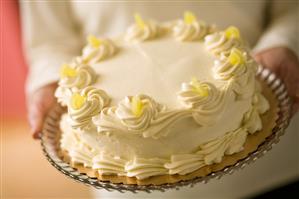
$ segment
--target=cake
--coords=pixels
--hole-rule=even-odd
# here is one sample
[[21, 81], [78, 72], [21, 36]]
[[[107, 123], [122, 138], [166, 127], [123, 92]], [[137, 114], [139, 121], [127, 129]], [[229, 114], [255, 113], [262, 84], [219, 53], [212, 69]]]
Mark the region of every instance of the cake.
[[[250, 49], [236, 27], [232, 26], [220, 31], [214, 26], [197, 19], [192, 12], [186, 12], [182, 19], [162, 23], [142, 19], [140, 15], [135, 15], [135, 23], [123, 34], [114, 38], [102, 38], [92, 35], [88, 36], [87, 45], [83, 48], [81, 56], [76, 57], [70, 63], [62, 65], [59, 84], [55, 94], [59, 103], [68, 109], [62, 116], [60, 124], [61, 134], [59, 147], [63, 157], [73, 165], [103, 180], [122, 183], [145, 184], [159, 184], [175, 182], [203, 169], [222, 163], [225, 157], [242, 152], [249, 136], [260, 133], [264, 124], [261, 118], [270, 108], [268, 100], [263, 96], [261, 86], [255, 77], [257, 64], [250, 55]], [[213, 170], [209, 170], [204, 176]]]

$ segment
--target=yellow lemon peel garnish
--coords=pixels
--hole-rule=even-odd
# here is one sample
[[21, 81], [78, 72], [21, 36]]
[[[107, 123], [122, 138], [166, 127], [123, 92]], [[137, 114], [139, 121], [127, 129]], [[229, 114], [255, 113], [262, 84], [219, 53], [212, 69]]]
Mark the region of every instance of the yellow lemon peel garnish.
[[139, 96], [133, 96], [132, 98], [131, 105], [131, 109], [133, 114], [137, 117], [139, 117], [141, 115], [143, 108], [143, 104]]
[[197, 21], [196, 17], [195, 16], [192, 12], [188, 11], [187, 10], [184, 14], [184, 20], [185, 24], [188, 24], [189, 25]]
[[76, 110], [80, 109], [84, 104], [86, 100], [86, 97], [85, 96], [81, 96], [79, 93], [74, 93], [71, 98], [71, 107]]
[[197, 92], [200, 96], [207, 97], [209, 94], [209, 87], [205, 84], [201, 84], [197, 79], [193, 77], [191, 80], [191, 84], [193, 87], [195, 92]]
[[137, 14], [134, 14], [134, 18], [136, 23], [139, 28], [143, 29], [145, 26], [145, 22], [144, 21], [139, 14], [135, 13]]
[[230, 64], [235, 65], [243, 65], [245, 63], [245, 59], [243, 54], [239, 49], [235, 48], [234, 47], [231, 51], [229, 56], [228, 59], [230, 63]]
[[231, 39], [231, 38], [240, 39], [240, 34], [239, 29], [233, 26], [228, 27], [225, 31], [225, 34], [226, 38]]
[[97, 48], [103, 43], [102, 40], [101, 40], [97, 38], [93, 35], [89, 35], [87, 38], [88, 43], [92, 46], [92, 47]]
[[71, 67], [67, 64], [63, 64], [61, 67], [60, 74], [61, 78], [70, 77], [74, 77], [78, 74], [77, 73], [76, 69], [75, 69]]

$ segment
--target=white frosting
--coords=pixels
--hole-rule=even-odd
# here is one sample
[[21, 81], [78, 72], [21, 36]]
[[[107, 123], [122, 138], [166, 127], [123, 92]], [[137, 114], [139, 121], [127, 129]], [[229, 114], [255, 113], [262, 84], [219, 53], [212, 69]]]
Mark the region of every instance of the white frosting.
[[182, 85], [181, 92], [178, 93], [178, 97], [181, 101], [184, 106], [188, 108], [197, 108], [197, 107], [207, 103], [209, 101], [213, 98], [216, 98], [213, 96], [219, 95], [219, 91], [217, 89], [213, 84], [206, 82], [196, 82], [200, 85], [198, 86], [202, 86], [206, 89], [207, 95], [208, 96], [204, 96], [199, 93], [196, 89], [196, 86], [191, 83], [193, 82], [188, 82], [190, 83], [183, 83]]
[[93, 68], [88, 65], [78, 62], [78, 60], [74, 60], [68, 67], [74, 70], [75, 74], [74, 76], [69, 76], [61, 77], [61, 78], [59, 82], [59, 86], [55, 92], [55, 96], [58, 100], [59, 103], [63, 105], [67, 105], [73, 93], [73, 91], [80, 91], [81, 89], [86, 87], [96, 82], [97, 76]]
[[179, 174], [184, 175], [192, 172], [204, 166], [205, 166], [203, 159], [203, 155], [199, 154], [181, 154], [179, 155], [172, 155], [170, 161], [170, 163], [165, 164], [165, 166], [168, 170], [169, 168], [169, 174]]
[[126, 164], [125, 169], [127, 173], [127, 176], [132, 177], [136, 177], [136, 178], [141, 180], [147, 178], [151, 176], [159, 175], [168, 174], [168, 170], [164, 167], [164, 165], [167, 161], [167, 160], [156, 158], [146, 159], [148, 158], [134, 158], [134, 159]]
[[244, 124], [244, 128], [245, 127], [248, 129], [249, 133], [255, 133], [257, 131], [262, 129], [262, 122], [259, 114], [256, 108], [254, 107], [244, 115], [244, 121], [243, 119]]
[[252, 96], [255, 90], [255, 74], [257, 69], [256, 64], [256, 63], [251, 60], [247, 60], [247, 53], [244, 53], [245, 61], [244, 63], [231, 64], [227, 57], [221, 57], [221, 59], [215, 61], [213, 69], [214, 73], [214, 78], [219, 80], [228, 81], [234, 91], [242, 98], [247, 98]]
[[[261, 115], [269, 109], [269, 103], [262, 95], [255, 78], [256, 65], [245, 51], [246, 47], [240, 39], [227, 37], [222, 31], [206, 36], [208, 31], [206, 26], [195, 21], [191, 23], [184, 24], [178, 23], [173, 30], [174, 37], [168, 34], [160, 35], [160, 26], [151, 21], [140, 21], [138, 17], [139, 23], [131, 26], [125, 36], [111, 42], [121, 48], [121, 53], [110, 59], [105, 59], [114, 54], [113, 49], [101, 43], [96, 50], [93, 46], [85, 48], [82, 59], [91, 64], [92, 70], [85, 68], [86, 73], [82, 85], [93, 85], [85, 88], [78, 83], [72, 71], [65, 73], [74, 79], [69, 79], [57, 89], [56, 93], [61, 103], [68, 105], [68, 112], [67, 117], [63, 117], [61, 124], [62, 131], [61, 148], [68, 151], [72, 161], [83, 164], [96, 170], [101, 175], [116, 175], [134, 177], [138, 179], [145, 179], [152, 176], [168, 174], [177, 174], [184, 175], [192, 172], [206, 165], [220, 162], [224, 156], [242, 151], [248, 133], [254, 133], [262, 128]], [[235, 47], [239, 47], [244, 59], [229, 56]], [[97, 83], [87, 75], [94, 74], [93, 70], [102, 77]], [[205, 40], [205, 42], [177, 42], [176, 39], [182, 41]], [[231, 28], [229, 34], [236, 36], [235, 29]], [[198, 80], [189, 82], [193, 76]], [[71, 103], [74, 98], [76, 103]]]
[[64, 106], [66, 106], [69, 102], [73, 93], [71, 88], [68, 88], [59, 86], [56, 90], [55, 92], [55, 96], [57, 99], [58, 103], [59, 103]]
[[100, 112], [104, 107], [108, 105], [110, 100], [105, 91], [91, 87], [87, 87], [80, 92], [81, 96], [86, 96], [86, 100], [83, 105], [83, 106], [78, 109], [74, 109], [70, 104], [68, 107], [68, 112], [70, 120], [69, 121], [72, 127], [81, 129], [86, 128], [90, 128], [92, 127], [91, 122], [91, 118], [96, 115], [100, 113]]
[[117, 49], [113, 42], [111, 40], [107, 39], [105, 39], [101, 40], [102, 44], [97, 47], [93, 46], [90, 44], [88, 44], [83, 48], [82, 53], [82, 58], [83, 62], [91, 64], [94, 64], [98, 62], [108, 58], [112, 56], [116, 53]]
[[[67, 132], [62, 134], [61, 141], [61, 148], [67, 150], [69, 153], [70, 158], [71, 156], [71, 161], [75, 163], [80, 163], [87, 167], [91, 168], [93, 164], [92, 161], [93, 157], [98, 153], [96, 149], [92, 144], [94, 143], [92, 142], [83, 142], [82, 137], [81, 135], [80, 137], [80, 132], [73, 130], [70, 126], [63, 122], [61, 122], [61, 129], [69, 130]], [[62, 120], [62, 121], [67, 120], [67, 115], [63, 115]]]
[[[131, 110], [127, 107], [124, 107], [122, 103], [117, 107], [113, 107], [104, 109], [101, 114], [93, 118], [93, 122], [97, 128], [99, 133], [108, 132], [120, 133], [141, 134], [144, 138], [151, 137], [156, 139], [167, 136], [171, 127], [178, 121], [186, 117], [191, 117], [192, 112], [187, 110], [166, 111], [165, 107], [157, 107], [155, 102], [152, 101], [149, 105], [148, 103], [139, 117], [132, 115]], [[128, 106], [130, 99], [126, 98], [125, 100]]]
[[221, 162], [222, 159], [224, 155], [230, 155], [238, 152], [242, 150], [245, 142], [246, 141], [247, 133], [246, 129], [242, 127], [234, 131], [228, 133], [224, 135], [199, 146], [200, 148], [199, 152], [198, 153], [203, 155], [205, 164], [208, 165]]
[[91, 151], [85, 146], [82, 143], [81, 145], [77, 147], [72, 150], [69, 151], [69, 155], [74, 163], [81, 163], [86, 167], [87, 167], [91, 168], [93, 164], [92, 161], [91, 161], [95, 154]]
[[261, 93], [257, 92], [256, 92], [253, 97], [253, 102], [252, 100], [253, 105], [250, 111], [249, 111], [244, 115], [244, 119], [243, 121], [244, 127], [248, 129], [249, 133], [251, 133], [251, 134], [262, 129], [262, 121], [260, 115], [261, 114], [265, 113], [269, 108], [269, 103]]
[[[119, 54], [111, 59], [95, 64], [94, 68], [101, 78], [95, 86], [105, 90], [112, 98], [111, 105], [116, 105], [127, 96], [132, 96], [142, 94], [148, 95], [158, 103], [166, 105], [169, 109], [181, 107], [176, 95], [180, 88], [182, 83], [190, 80], [193, 76], [203, 81], [209, 81], [219, 87], [222, 83], [214, 80], [213, 71], [205, 69], [212, 67], [215, 59], [205, 48], [204, 44], [200, 42], [177, 42], [170, 36], [145, 42], [137, 43], [130, 43], [120, 40], [118, 44], [122, 50]], [[190, 54], [190, 52], [198, 52], [195, 54]], [[122, 64], [125, 62], [129, 62], [129, 64]]]
[[208, 50], [214, 54], [220, 56], [218, 55], [223, 55], [227, 56], [230, 52], [230, 50], [234, 47], [241, 47], [242, 45], [241, 41], [237, 39], [233, 38], [227, 38], [224, 32], [215, 32], [215, 33], [208, 35], [205, 38], [205, 44]]
[[144, 22], [144, 27], [141, 27], [137, 24], [132, 24], [128, 29], [126, 35], [126, 40], [130, 41], [139, 42], [150, 40], [158, 36], [159, 35], [161, 30], [159, 26], [153, 21], [146, 21], [148, 22]]
[[124, 164], [125, 166], [126, 161], [123, 159], [119, 157], [114, 156], [105, 154], [103, 153], [101, 153], [93, 157], [92, 162], [93, 163], [92, 168], [97, 170], [100, 175], [117, 175], [121, 176], [125, 175]]
[[260, 92], [256, 92], [254, 96], [253, 97], [253, 106], [256, 107], [257, 111], [261, 114], [265, 113], [270, 107], [269, 103], [266, 99]]
[[119, 104], [115, 111], [116, 117], [120, 119], [122, 124], [130, 130], [135, 131], [142, 131], [146, 130], [151, 123], [152, 120], [157, 117], [158, 112], [163, 108], [152, 99], [148, 96], [144, 95], [140, 95], [140, 100], [143, 105], [140, 116], [136, 116], [132, 111], [132, 97], [127, 97], [119, 103]]
[[71, 77], [61, 78], [59, 82], [59, 86], [65, 88], [76, 88], [81, 89], [86, 87], [94, 83], [97, 77], [97, 76], [95, 73], [93, 67], [92, 69], [89, 65], [81, 64], [77, 64], [79, 65], [75, 65], [74, 69], [75, 69], [77, 74], [76, 75], [75, 77]]
[[189, 84], [183, 83], [182, 90], [179, 94], [179, 98], [182, 102], [187, 108], [193, 108], [193, 114], [192, 112], [193, 117], [197, 123], [203, 126], [211, 125], [216, 123], [218, 119], [222, 117], [222, 113], [225, 107], [234, 99], [234, 95], [228, 87], [228, 89], [224, 87], [219, 91], [213, 84], [207, 82], [203, 82], [198, 85], [203, 85], [207, 90], [207, 96], [201, 96], [193, 85], [190, 82]]
[[193, 23], [189, 24], [185, 23], [183, 20], [179, 20], [173, 28], [173, 35], [176, 40], [181, 41], [197, 41], [203, 39], [208, 33], [209, 35], [210, 27], [208, 26], [203, 22], [194, 21]]

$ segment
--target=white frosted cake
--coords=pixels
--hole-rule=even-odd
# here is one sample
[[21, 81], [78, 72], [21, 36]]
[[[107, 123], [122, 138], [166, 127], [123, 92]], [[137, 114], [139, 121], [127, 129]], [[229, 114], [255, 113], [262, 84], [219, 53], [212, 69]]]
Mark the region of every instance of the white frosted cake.
[[62, 65], [61, 78], [55, 95], [63, 106], [67, 106], [67, 112], [62, 116], [60, 148], [67, 153], [71, 162], [82, 166], [96, 172], [98, 176], [126, 177], [138, 180], [142, 180], [157, 176], [187, 175], [205, 166], [221, 162], [224, 156], [233, 154], [242, 151], [248, 136], [264, 128], [260, 116], [269, 109], [269, 102], [262, 96], [260, 87], [255, 77], [257, 65], [250, 55], [245, 42], [241, 38], [237, 27], [229, 27], [225, 30], [220, 30], [201, 21], [196, 19], [192, 13], [186, 12], [183, 19], [165, 23], [159, 23], [149, 20], [143, 20], [139, 15], [135, 15], [135, 23], [129, 28], [125, 34], [115, 38], [102, 38], [90, 35], [80, 57], [76, 57], [71, 63]]

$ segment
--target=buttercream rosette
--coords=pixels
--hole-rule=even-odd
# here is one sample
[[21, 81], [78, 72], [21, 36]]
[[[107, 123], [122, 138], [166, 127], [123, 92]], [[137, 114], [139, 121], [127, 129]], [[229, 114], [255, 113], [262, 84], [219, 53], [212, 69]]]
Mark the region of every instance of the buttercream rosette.
[[60, 79], [58, 85], [59, 85], [55, 92], [55, 96], [57, 97], [59, 103], [66, 106], [73, 92], [77, 92], [88, 86], [89, 86], [96, 82], [97, 76], [93, 68], [86, 64], [85, 64], [75, 61], [70, 64], [63, 64], [60, 71]]
[[161, 27], [159, 27], [157, 23], [151, 20], [146, 21], [142, 19], [140, 15], [139, 14], [135, 14], [135, 23], [131, 25], [128, 29], [126, 33], [126, 40], [129, 41], [140, 42], [150, 40], [154, 38], [158, 37], [161, 32]]
[[257, 68], [257, 64], [251, 59], [249, 59], [247, 52], [241, 50], [237, 48], [233, 48], [230, 53], [228, 57], [223, 56], [218, 60], [216, 60], [213, 68], [214, 74], [214, 78], [220, 80], [228, 82], [234, 91], [238, 96], [240, 98], [244, 99], [252, 96], [254, 92], [255, 88], [255, 75]]
[[117, 53], [117, 48], [112, 40], [106, 38], [102, 39], [100, 39], [92, 35], [91, 34], [88, 38], [88, 44], [83, 48], [81, 57], [83, 62], [86, 63], [93, 64], [101, 61], [107, 59]]
[[245, 49], [245, 47], [242, 40], [240, 36], [239, 30], [235, 27], [231, 26], [224, 31], [218, 32], [213, 33], [205, 37], [205, 45], [207, 49], [208, 50], [214, 54], [214, 55], [219, 56], [223, 55], [224, 56], [228, 56], [230, 53], [232, 48], [241, 48]]
[[128, 128], [130, 130], [135, 130], [142, 131], [146, 129], [150, 124], [153, 118], [157, 117], [157, 115], [160, 109], [160, 106], [154, 100], [149, 97], [145, 95], [137, 95], [139, 96], [130, 97], [126, 97], [124, 100], [120, 102], [115, 112], [117, 117], [121, 120], [122, 124]]
[[209, 26], [204, 22], [202, 21], [198, 21], [195, 16], [195, 15], [190, 12], [185, 12], [184, 17], [184, 19], [178, 20], [175, 24], [172, 30], [174, 38], [179, 41], [198, 41], [202, 39], [208, 34], [212, 33], [215, 27]]
[[191, 82], [187, 83], [183, 83], [181, 90], [178, 94], [178, 97], [184, 107], [191, 109], [194, 120], [200, 125], [205, 126], [214, 124], [221, 115], [222, 112], [232, 94], [232, 93], [229, 89], [221, 90], [217, 89], [214, 85], [208, 82], [201, 82], [194, 78]]
[[73, 128], [78, 129], [87, 129], [92, 127], [93, 126], [91, 120], [92, 117], [100, 113], [102, 109], [108, 105], [110, 101], [110, 99], [106, 93], [106, 92], [100, 89], [92, 88], [94, 87], [90, 86], [84, 89], [79, 93], [74, 93], [72, 96], [70, 101], [68, 105], [68, 112], [70, 124]]

